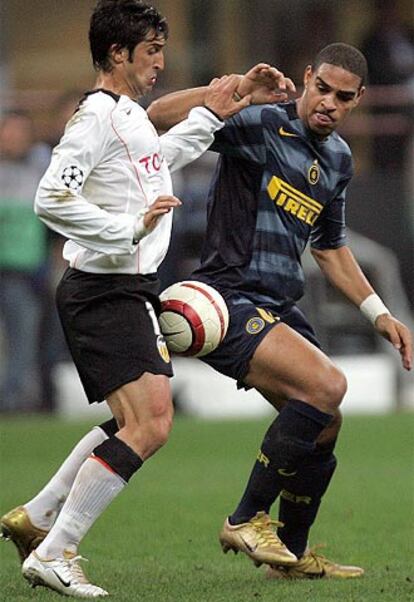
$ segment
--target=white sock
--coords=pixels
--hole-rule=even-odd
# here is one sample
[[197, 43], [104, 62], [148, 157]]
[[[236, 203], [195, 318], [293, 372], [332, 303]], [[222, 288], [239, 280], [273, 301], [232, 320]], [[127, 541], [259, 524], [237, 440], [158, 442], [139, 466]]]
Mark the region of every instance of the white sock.
[[42, 490], [32, 499], [24, 505], [31, 521], [36, 527], [47, 530], [50, 529], [67, 497], [75, 479], [77, 472], [84, 462], [98, 445], [108, 438], [107, 434], [99, 426], [95, 426], [77, 444], [55, 474]]
[[42, 558], [48, 559], [62, 557], [64, 551], [77, 552], [78, 545], [89, 529], [109, 504], [121, 491], [125, 487], [126, 483], [121, 477], [100, 461], [94, 457], [90, 457], [84, 463], [79, 470], [67, 499], [55, 523], [47, 536], [36, 549], [36, 553]]

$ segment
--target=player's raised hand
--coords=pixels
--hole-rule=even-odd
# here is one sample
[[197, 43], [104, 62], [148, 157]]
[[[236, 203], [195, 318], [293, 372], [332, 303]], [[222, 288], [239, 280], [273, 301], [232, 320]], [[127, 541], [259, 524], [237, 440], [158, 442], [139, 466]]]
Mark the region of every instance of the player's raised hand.
[[228, 118], [237, 113], [243, 108], [247, 107], [250, 103], [250, 95], [248, 94], [242, 99], [236, 94], [236, 90], [241, 80], [241, 76], [236, 74], [226, 75], [219, 78], [214, 78], [210, 83], [205, 93], [205, 97], [204, 102], [205, 106], [211, 110], [223, 120]]
[[394, 346], [400, 353], [403, 366], [406, 370], [411, 370], [413, 363], [413, 357], [412, 336], [410, 330], [402, 323], [391, 315], [389, 314], [382, 314], [377, 319], [375, 323], [376, 330]]
[[163, 195], [158, 197], [153, 204], [149, 207], [148, 211], [144, 214], [143, 219], [143, 224], [147, 231], [151, 231], [155, 228], [158, 223], [160, 218], [164, 215], [168, 213], [174, 208], [178, 207], [182, 204], [180, 200], [176, 197], [171, 195]]
[[279, 102], [284, 101], [288, 99], [288, 95], [296, 92], [296, 88], [293, 81], [276, 68], [266, 63], [259, 63], [249, 70], [241, 79], [236, 92], [242, 97], [249, 95], [251, 104], [261, 104]]

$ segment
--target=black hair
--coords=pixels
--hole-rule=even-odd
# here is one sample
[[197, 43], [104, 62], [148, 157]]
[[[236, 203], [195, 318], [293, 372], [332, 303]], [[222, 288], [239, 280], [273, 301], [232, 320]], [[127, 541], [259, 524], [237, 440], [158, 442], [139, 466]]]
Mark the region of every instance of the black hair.
[[342, 68], [357, 76], [361, 79], [360, 88], [364, 85], [366, 81], [368, 73], [368, 68], [366, 59], [362, 52], [353, 46], [343, 43], [333, 43], [323, 48], [316, 56], [312, 64], [312, 70], [315, 71], [321, 64], [325, 63], [337, 66]]
[[132, 60], [132, 53], [137, 44], [143, 41], [151, 30], [155, 32], [155, 38], [168, 39], [168, 25], [166, 19], [153, 7], [138, 0], [99, 0], [91, 16], [89, 32], [89, 41], [93, 64], [95, 69], [109, 72], [112, 68], [109, 52], [111, 46], [115, 45], [117, 49], [127, 48], [129, 54], [129, 60]]

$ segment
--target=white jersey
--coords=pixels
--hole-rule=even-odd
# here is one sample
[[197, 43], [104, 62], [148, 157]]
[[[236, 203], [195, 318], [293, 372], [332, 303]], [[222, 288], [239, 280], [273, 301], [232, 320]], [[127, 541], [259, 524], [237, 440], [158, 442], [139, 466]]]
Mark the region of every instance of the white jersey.
[[48, 226], [68, 239], [64, 247], [63, 255], [72, 267], [88, 272], [103, 273], [147, 274], [156, 272], [167, 251], [171, 235], [172, 211], [162, 216], [154, 230], [137, 241], [133, 241], [136, 215], [143, 214], [159, 195], [172, 195], [171, 173], [199, 157], [213, 142], [215, 132], [225, 125], [210, 111], [202, 107], [193, 108], [188, 118], [159, 137], [144, 108], [127, 96], [119, 96], [103, 90], [89, 93], [67, 125], [63, 137], [53, 152], [50, 165], [39, 184], [35, 200], [35, 211]]

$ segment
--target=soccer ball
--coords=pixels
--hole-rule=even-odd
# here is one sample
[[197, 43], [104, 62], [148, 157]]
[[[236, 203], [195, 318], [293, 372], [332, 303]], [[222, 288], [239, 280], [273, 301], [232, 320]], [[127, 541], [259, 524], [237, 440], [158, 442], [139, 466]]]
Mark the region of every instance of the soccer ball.
[[227, 331], [229, 320], [229, 316], [226, 304], [222, 296], [212, 287], [202, 282], [189, 280], [175, 283], [162, 292], [160, 296], [162, 309], [159, 319], [160, 326], [168, 347], [171, 352], [178, 355], [200, 357], [212, 352], [222, 341]]

